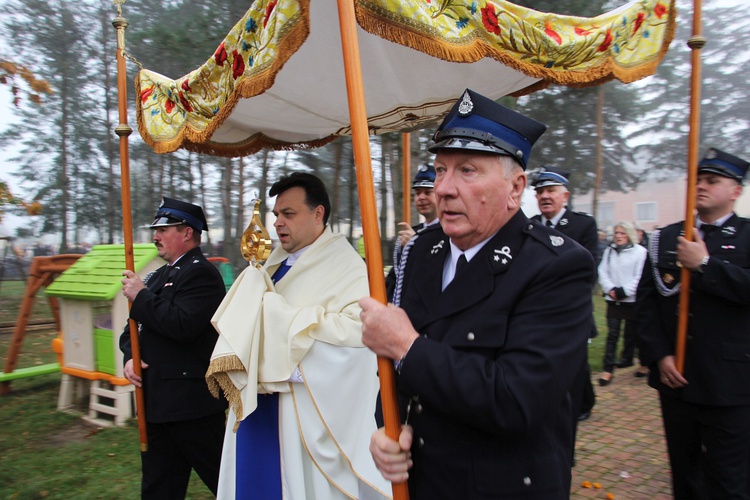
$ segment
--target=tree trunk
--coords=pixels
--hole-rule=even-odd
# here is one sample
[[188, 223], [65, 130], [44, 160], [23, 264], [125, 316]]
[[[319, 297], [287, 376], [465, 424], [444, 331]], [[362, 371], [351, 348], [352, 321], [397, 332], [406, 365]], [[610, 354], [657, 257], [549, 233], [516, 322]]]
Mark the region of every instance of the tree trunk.
[[341, 228], [340, 225], [340, 177], [343, 148], [343, 142], [340, 140], [336, 140], [332, 145], [334, 157], [333, 165], [334, 171], [334, 182], [332, 195], [330, 220], [329, 221], [331, 228], [335, 228], [335, 232], [339, 232]]
[[222, 159], [221, 162], [223, 168], [221, 180], [221, 192], [220, 196], [222, 203], [222, 221], [223, 233], [222, 256], [229, 258], [232, 253], [232, 247], [234, 244], [234, 240], [232, 236], [232, 221], [231, 198], [231, 187], [233, 175], [233, 167], [231, 159]]

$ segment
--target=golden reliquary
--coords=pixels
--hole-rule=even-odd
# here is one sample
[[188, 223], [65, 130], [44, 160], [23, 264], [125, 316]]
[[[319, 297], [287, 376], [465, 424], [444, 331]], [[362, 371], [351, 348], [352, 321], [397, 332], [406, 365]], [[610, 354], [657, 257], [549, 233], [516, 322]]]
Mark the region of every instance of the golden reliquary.
[[260, 216], [260, 199], [255, 199], [254, 204], [253, 215], [249, 224], [243, 234], [241, 240], [240, 247], [243, 258], [256, 268], [261, 268], [263, 263], [269, 256], [271, 252], [271, 241], [270, 236], [264, 225]]

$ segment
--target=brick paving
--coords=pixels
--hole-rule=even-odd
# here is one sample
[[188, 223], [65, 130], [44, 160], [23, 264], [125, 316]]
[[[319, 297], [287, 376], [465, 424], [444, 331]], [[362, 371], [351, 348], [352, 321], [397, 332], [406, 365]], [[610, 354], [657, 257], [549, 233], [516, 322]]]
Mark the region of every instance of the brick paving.
[[[596, 395], [596, 404], [589, 419], [579, 423], [576, 450], [576, 464], [573, 470], [571, 498], [593, 498], [606, 499], [609, 492], [616, 500], [629, 499], [667, 500], [672, 498], [670, 471], [664, 438], [657, 392], [648, 386], [645, 378], [634, 378], [635, 367], [623, 369], [616, 369], [612, 383], [604, 388], [598, 385], [599, 372], [592, 374]], [[591, 487], [585, 487], [583, 483], [590, 483]]]

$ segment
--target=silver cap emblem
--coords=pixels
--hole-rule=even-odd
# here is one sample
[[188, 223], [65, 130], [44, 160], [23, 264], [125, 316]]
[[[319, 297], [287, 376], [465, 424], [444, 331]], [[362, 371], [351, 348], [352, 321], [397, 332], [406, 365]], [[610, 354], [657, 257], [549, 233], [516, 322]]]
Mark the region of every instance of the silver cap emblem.
[[474, 105], [467, 90], [464, 92], [461, 102], [459, 105], [458, 110], [459, 115], [465, 116], [471, 113], [473, 109]]

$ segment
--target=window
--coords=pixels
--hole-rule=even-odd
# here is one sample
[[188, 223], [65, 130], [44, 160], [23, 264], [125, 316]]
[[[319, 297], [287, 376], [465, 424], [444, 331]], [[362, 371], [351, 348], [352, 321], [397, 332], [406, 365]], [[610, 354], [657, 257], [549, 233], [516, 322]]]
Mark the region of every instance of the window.
[[607, 228], [612, 226], [616, 223], [615, 218], [615, 202], [600, 202], [598, 209], [598, 215], [597, 219], [598, 227], [603, 228]]
[[635, 203], [635, 209], [636, 221], [641, 222], [653, 222], [657, 221], [657, 202], [643, 202], [641, 203]]

